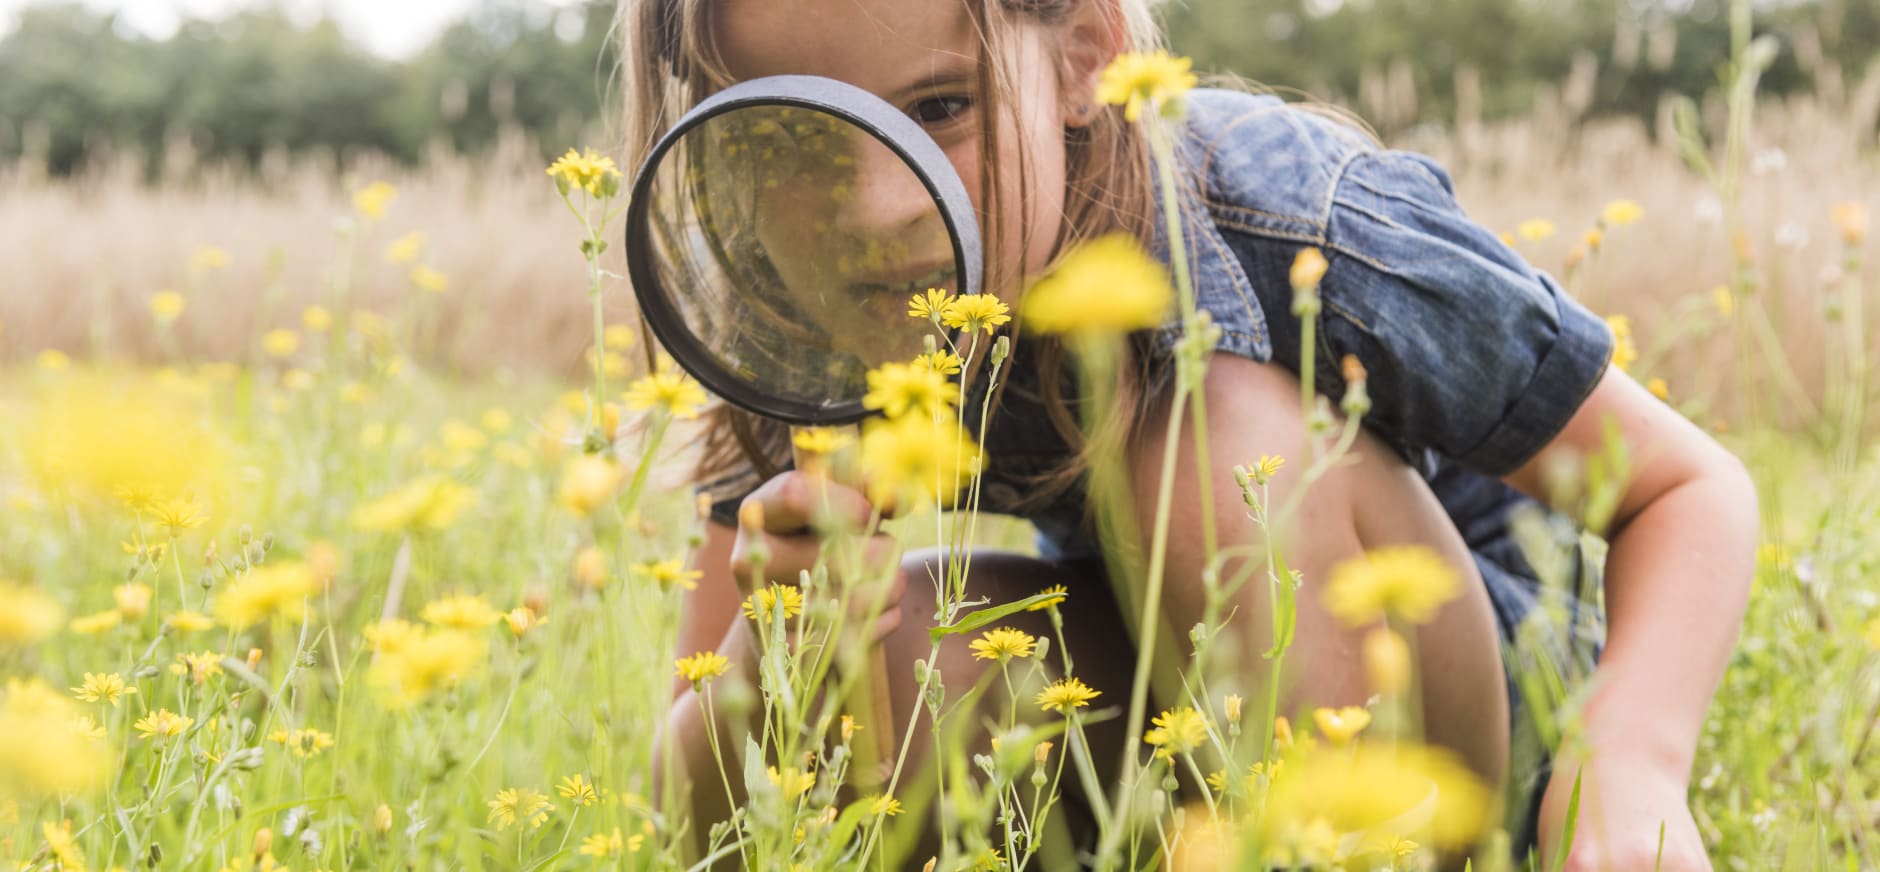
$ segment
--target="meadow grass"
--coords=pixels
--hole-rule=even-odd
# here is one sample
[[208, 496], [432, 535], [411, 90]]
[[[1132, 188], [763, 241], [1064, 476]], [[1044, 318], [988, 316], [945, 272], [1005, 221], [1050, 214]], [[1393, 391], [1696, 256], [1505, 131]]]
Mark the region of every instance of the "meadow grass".
[[[654, 742], [675, 688], [678, 607], [704, 524], [686, 478], [693, 400], [648, 368], [611, 252], [585, 259], [557, 190], [518, 146], [482, 163], [440, 156], [416, 172], [278, 167], [253, 180], [195, 167], [152, 189], [108, 167], [55, 183], [15, 166], [0, 177], [0, 237], [7, 237], [0, 487], [10, 521], [0, 533], [0, 772], [0, 857], [34, 868], [688, 868], [698, 841], [762, 866], [902, 863], [909, 818], [836, 785], [871, 734], [903, 738], [897, 725], [864, 722], [856, 734], [803, 689], [852, 670], [804, 640], [839, 636], [848, 581], [810, 577], [803, 616], [752, 601], [767, 631], [759, 680], [695, 659], [689, 680], [716, 717], [759, 719], [751, 750], [724, 747], [723, 789], [749, 794], [734, 825], [691, 821], [670, 789], [718, 790], [716, 782], [657, 782]], [[1870, 258], [1848, 203], [1880, 189], [1873, 145], [1837, 131], [1831, 106], [1763, 106], [1755, 141], [1736, 149], [1734, 195], [1686, 171], [1676, 151], [1624, 125], [1582, 127], [1572, 152], [1543, 149], [1518, 125], [1451, 143], [1464, 202], [1602, 314], [1628, 316], [1633, 372], [1745, 457], [1762, 490], [1766, 535], [1744, 634], [1702, 736], [1690, 798], [1711, 854], [1727, 869], [1874, 867], [1880, 596], [1873, 585], [1880, 465], [1867, 438]], [[1005, 696], [995, 747], [944, 746], [949, 864], [996, 866], [1042, 850], [1049, 797], [1080, 773], [1078, 717], [1040, 719], [1031, 697], [1047, 680], [1028, 646], [1008, 636], [1003, 685], [948, 689], [924, 670], [917, 678], [934, 712], [973, 695]], [[1132, 826], [1105, 831], [1138, 864], [1220, 849], [1203, 825], [1273, 790], [1271, 747], [1286, 748], [1267, 705], [1200, 694], [1154, 719], [1159, 739], [1141, 762], [1150, 813], [1114, 808]], [[1155, 779], [1251, 762], [1268, 766], [1182, 809]], [[908, 546], [1013, 539], [1015, 528], [906, 526]], [[940, 621], [963, 646], [1001, 609], [953, 598]], [[1298, 724], [1298, 744], [1343, 745], [1352, 715]], [[1285, 512], [1262, 499], [1263, 470], [1235, 476], [1262, 525]], [[1252, 825], [1259, 840], [1311, 861], [1309, 838]], [[1362, 863], [1421, 869], [1427, 854], [1370, 851]], [[1337, 458], [1337, 438], [1319, 458], [1289, 458], [1297, 470]], [[1384, 707], [1372, 734], [1401, 725]], [[1120, 707], [1129, 689], [1099, 688]]]

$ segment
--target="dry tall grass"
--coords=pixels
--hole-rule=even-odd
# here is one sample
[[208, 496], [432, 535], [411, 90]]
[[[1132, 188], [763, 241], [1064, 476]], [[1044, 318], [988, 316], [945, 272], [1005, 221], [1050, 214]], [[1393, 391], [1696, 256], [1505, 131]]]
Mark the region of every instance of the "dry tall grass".
[[[266, 327], [294, 325], [302, 306], [321, 300], [346, 249], [333, 226], [350, 211], [349, 192], [369, 179], [385, 178], [399, 189], [385, 221], [358, 248], [359, 298], [388, 310], [412, 291], [403, 268], [386, 263], [382, 248], [395, 235], [418, 229], [430, 238], [424, 260], [448, 276], [436, 356], [470, 374], [503, 369], [577, 374], [590, 334], [580, 256], [570, 245], [570, 219], [558, 202], [531, 144], [512, 138], [486, 159], [439, 154], [414, 171], [367, 161], [337, 172], [330, 162], [271, 160], [251, 175], [196, 165], [174, 154], [162, 184], [140, 185], [129, 161], [106, 162], [70, 181], [49, 181], [27, 164], [0, 169], [0, 359], [18, 361], [48, 347], [80, 355], [159, 359], [146, 302], [158, 289], [182, 289], [191, 297], [189, 313], [176, 326], [178, 343], [193, 360], [243, 358]], [[1461, 199], [1479, 221], [1502, 230], [1534, 217], [1553, 220], [1559, 235], [1521, 248], [1540, 266], [1555, 272], [1608, 199], [1628, 198], [1644, 206], [1645, 220], [1612, 233], [1579, 285], [1587, 302], [1601, 313], [1631, 315], [1647, 356], [1672, 307], [1726, 281], [1732, 258], [1713, 194], [1682, 163], [1673, 145], [1634, 122], [1573, 123], [1557, 104], [1544, 104], [1532, 117], [1514, 122], [1460, 124], [1460, 132], [1411, 133], [1395, 144], [1432, 153], [1453, 169]], [[1880, 100], [1880, 76], [1848, 97], [1767, 102], [1759, 110], [1753, 147], [1758, 169], [1746, 183], [1747, 229], [1771, 280], [1772, 317], [1803, 386], [1819, 392], [1825, 275], [1838, 260], [1839, 242], [1829, 214], [1835, 203], [1858, 200], [1880, 213], [1880, 150], [1872, 139], [1872, 103]], [[1730, 383], [1728, 335], [1723, 331], [1671, 344], [1656, 371], [1684, 396], [1708, 396]], [[202, 245], [220, 246], [233, 254], [229, 269], [192, 275], [189, 258]], [[633, 310], [623, 279], [609, 304], [615, 320], [629, 319]], [[1869, 257], [1866, 287], [1880, 287], [1880, 257]]]

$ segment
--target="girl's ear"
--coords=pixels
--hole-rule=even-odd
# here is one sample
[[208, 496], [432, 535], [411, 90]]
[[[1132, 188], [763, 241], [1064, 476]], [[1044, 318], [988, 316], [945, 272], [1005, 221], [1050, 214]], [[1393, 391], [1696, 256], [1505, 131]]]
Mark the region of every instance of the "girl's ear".
[[1059, 103], [1063, 113], [1063, 122], [1066, 127], [1084, 127], [1097, 117], [1096, 88], [1101, 72], [1124, 48], [1126, 38], [1124, 20], [1116, 0], [1085, 0], [1075, 4], [1069, 16], [1060, 23], [1060, 75], [1062, 92]]

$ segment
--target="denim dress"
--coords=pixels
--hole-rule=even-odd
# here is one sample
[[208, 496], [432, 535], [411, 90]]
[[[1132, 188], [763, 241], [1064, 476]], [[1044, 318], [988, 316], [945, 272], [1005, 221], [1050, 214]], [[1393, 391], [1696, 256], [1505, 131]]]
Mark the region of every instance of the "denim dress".
[[[1206, 89], [1191, 92], [1179, 138], [1182, 226], [1199, 305], [1219, 331], [1214, 350], [1298, 370], [1302, 335], [1291, 309], [1290, 265], [1302, 247], [1318, 247], [1327, 259], [1315, 353], [1316, 384], [1335, 406], [1345, 391], [1338, 363], [1348, 353], [1365, 365], [1372, 406], [1363, 423], [1423, 476], [1472, 552], [1497, 618], [1510, 697], [1512, 748], [1507, 825], [1517, 857], [1527, 854], [1549, 772], [1549, 751], [1538, 739], [1534, 716], [1558, 709], [1562, 690], [1592, 670], [1604, 635], [1598, 597], [1603, 557], [1598, 541], [1585, 551], [1572, 524], [1501, 481], [1558, 434], [1608, 368], [1614, 340], [1605, 323], [1460, 209], [1446, 171], [1422, 154], [1383, 149], [1349, 125], [1267, 96]], [[1037, 526], [1039, 551], [1049, 559], [1089, 559], [1099, 554], [1080, 486], [1040, 501], [1036, 483], [1072, 451], [1052, 424], [1038, 378], [1037, 349], [1022, 338], [1014, 345], [1005, 387], [989, 423], [976, 419], [986, 387], [982, 378], [965, 392], [966, 423], [982, 440], [988, 457], [981, 484], [981, 510], [1024, 517]], [[1517, 542], [1514, 516], [1527, 514], [1562, 570], [1545, 585]], [[758, 482], [747, 474], [711, 484], [716, 519], [732, 525], [737, 503]], [[1144, 337], [1150, 355], [1169, 355], [1182, 332], [1173, 321]], [[1058, 391], [1074, 405], [1075, 381], [1066, 373]], [[1150, 242], [1166, 259], [1167, 239]]]

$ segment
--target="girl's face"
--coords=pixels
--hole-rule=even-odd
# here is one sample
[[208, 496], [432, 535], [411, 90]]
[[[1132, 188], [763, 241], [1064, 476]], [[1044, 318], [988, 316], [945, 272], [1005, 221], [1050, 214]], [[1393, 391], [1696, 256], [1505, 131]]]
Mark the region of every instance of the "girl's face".
[[[1050, 48], [1070, 29], [1026, 23], [1014, 34], [1015, 56], [1003, 62], [1015, 72], [1016, 93], [996, 113], [976, 104], [980, 35], [964, 3], [941, 0], [725, 0], [714, 36], [727, 67], [740, 80], [783, 74], [819, 75], [856, 85], [886, 100], [919, 122], [945, 152], [972, 197], [982, 228], [1003, 227], [999, 246], [985, 239], [987, 249], [1001, 252], [1001, 263], [988, 264], [988, 276], [1025, 276], [1046, 266], [1061, 224], [1065, 198], [1065, 126], [1082, 123], [1093, 83], [1081, 75], [1082, 87], [1063, 81], [1059, 54]], [[790, 264], [790, 252], [847, 249], [858, 253], [853, 279], [864, 298], [856, 301], [871, 316], [905, 310], [906, 293], [934, 284], [934, 267], [953, 263], [950, 243], [933, 202], [910, 171], [884, 148], [871, 142], [854, 147], [851, 181], [839, 196], [815, 198], [825, 205], [820, 214], [791, 209], [793, 220], [761, 220], [758, 232], [788, 283], [795, 268], [810, 276], [827, 265]], [[1000, 221], [990, 222], [981, 186], [980, 142], [985, 125], [997, 125], [997, 163], [1002, 188]], [[1017, 189], [1022, 151], [1027, 167], [1023, 197]], [[777, 199], [799, 204], [809, 197]]]

